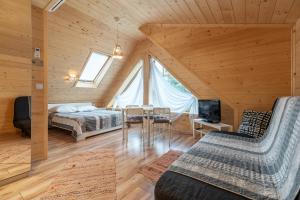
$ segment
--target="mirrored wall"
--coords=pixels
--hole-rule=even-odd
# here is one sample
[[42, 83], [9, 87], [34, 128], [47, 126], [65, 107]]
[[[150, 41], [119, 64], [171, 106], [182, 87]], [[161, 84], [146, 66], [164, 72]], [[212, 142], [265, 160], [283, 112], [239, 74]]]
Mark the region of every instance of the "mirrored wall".
[[30, 170], [31, 166], [31, 142], [29, 137], [23, 137], [19, 134], [15, 133], [11, 133], [9, 134], [1, 134], [0, 137], [0, 186], [10, 182], [18, 178], [19, 177], [26, 176]]
[[11, 107], [12, 119], [11, 124], [15, 129], [14, 131], [4, 132], [0, 132], [0, 186], [16, 180], [25, 176], [27, 176], [31, 168], [31, 111], [31, 96], [22, 96], [14, 99]]

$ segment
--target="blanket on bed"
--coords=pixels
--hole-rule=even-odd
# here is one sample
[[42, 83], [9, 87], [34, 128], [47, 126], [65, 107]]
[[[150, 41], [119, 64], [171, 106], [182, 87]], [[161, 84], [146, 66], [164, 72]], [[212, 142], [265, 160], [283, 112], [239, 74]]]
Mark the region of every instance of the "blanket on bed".
[[122, 114], [120, 111], [116, 111], [101, 109], [90, 111], [85, 112], [63, 113], [54, 113], [50, 114], [49, 119], [49, 124], [56, 127], [69, 130], [73, 132], [73, 136], [76, 137], [81, 134], [85, 132], [94, 131], [103, 129], [107, 129], [123, 125], [122, 124]]
[[170, 166], [170, 170], [199, 180], [246, 197], [252, 199], [283, 199], [290, 200], [295, 198], [300, 188], [300, 101], [300, 97], [285, 97], [278, 100], [268, 129], [263, 137], [257, 139], [247, 138], [213, 132], [209, 133], [191, 148], [188, 152], [184, 154]]

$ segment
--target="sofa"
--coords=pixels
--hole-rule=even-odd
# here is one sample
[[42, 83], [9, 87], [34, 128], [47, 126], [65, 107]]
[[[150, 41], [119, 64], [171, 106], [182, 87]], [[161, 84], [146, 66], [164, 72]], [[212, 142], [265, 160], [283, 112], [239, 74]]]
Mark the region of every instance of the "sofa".
[[224, 132], [211, 132], [198, 141], [190, 150], [178, 158], [161, 177], [158, 181], [155, 187], [155, 199], [160, 200], [174, 200], [197, 199], [206, 200], [229, 199], [233, 200], [248, 199], [287, 199], [285, 200], [299, 199], [300, 179], [300, 137], [300, 97], [283, 97], [278, 99], [274, 109], [270, 124], [264, 135], [258, 138], [246, 137], [242, 135], [237, 135]]

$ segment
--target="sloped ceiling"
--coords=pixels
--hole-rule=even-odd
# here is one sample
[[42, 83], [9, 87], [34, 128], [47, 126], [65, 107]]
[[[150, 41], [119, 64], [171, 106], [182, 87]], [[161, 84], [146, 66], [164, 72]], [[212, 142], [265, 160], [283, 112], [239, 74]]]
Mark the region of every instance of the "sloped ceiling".
[[291, 89], [291, 76], [290, 27], [236, 27], [224, 28], [216, 27], [206, 28], [194, 26], [160, 25], [148, 25], [141, 28], [146, 35], [156, 44], [168, 52], [200, 79], [215, 90], [220, 95], [229, 99], [234, 108], [247, 109], [269, 110], [277, 97], [290, 95]]
[[[121, 29], [125, 33], [127, 33], [134, 37], [143, 35], [137, 29], [142, 25], [148, 23], [161, 23], [184, 24], [196, 23], [205, 24], [240, 24], [271, 23], [275, 24], [282, 23], [295, 23], [300, 16], [300, 0], [125, 0], [66, 0], [66, 4], [110, 26], [114, 24], [113, 16], [119, 16], [122, 20], [122, 25]], [[32, 4], [44, 9], [50, 0], [32, 0]]]
[[[121, 18], [120, 27], [121, 32], [129, 37], [139, 40], [144, 39], [144, 35], [140, 32], [138, 28], [145, 24], [153, 23], [176, 24], [276, 24], [287, 23], [294, 24], [300, 16], [300, 0], [125, 0], [66, 0], [65, 4], [91, 17], [113, 29], [115, 28], [115, 24], [114, 17], [117, 16]], [[32, 4], [45, 9], [50, 0], [32, 0]]]
[[[54, 102], [85, 101], [91, 101], [102, 104], [103, 99], [107, 99], [106, 95], [109, 88], [113, 87], [122, 67], [126, 62], [137, 43], [147, 38], [139, 29], [142, 25], [151, 23], [176, 24], [251, 24], [259, 23], [263, 24], [294, 23], [300, 15], [300, 0], [150, 0], [70, 0], [66, 0], [66, 3], [57, 11], [49, 16], [49, 101]], [[115, 61], [110, 71], [106, 75], [99, 88], [95, 89], [83, 89], [73, 88], [73, 83], [63, 81], [63, 76], [67, 75], [70, 71], [80, 72], [90, 50], [93, 49], [107, 53], [111, 52], [114, 45], [116, 23], [114, 20], [115, 15], [121, 18], [120, 25], [121, 44], [126, 54], [124, 59], [120, 61]], [[49, 2], [49, 0], [32, 0], [32, 4], [44, 9]]]
[[105, 89], [109, 87], [113, 82], [115, 76], [120, 69], [135, 46], [136, 40], [133, 39], [124, 35], [120, 35], [120, 42], [123, 48], [125, 55], [125, 59], [119, 60], [114, 60], [111, 66], [101, 82], [99, 87], [95, 89], [89, 88], [79, 88], [73, 87], [74, 82], [63, 80], [65, 76], [72, 73], [79, 75], [82, 70], [88, 56], [91, 51], [97, 51], [107, 54], [111, 54], [114, 48], [116, 35], [115, 30], [100, 22], [67, 5], [65, 5], [57, 11], [49, 15], [48, 27], [49, 47], [48, 51], [49, 65], [48, 81], [49, 93], [49, 103], [68, 102], [75, 102], [90, 101], [100, 105], [102, 96], [105, 96]]

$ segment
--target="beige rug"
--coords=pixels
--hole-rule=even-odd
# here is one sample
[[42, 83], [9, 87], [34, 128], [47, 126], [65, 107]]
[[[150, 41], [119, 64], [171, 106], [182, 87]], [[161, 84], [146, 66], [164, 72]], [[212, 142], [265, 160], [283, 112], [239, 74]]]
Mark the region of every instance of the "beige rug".
[[116, 199], [116, 168], [114, 154], [113, 150], [95, 150], [97, 151], [88, 152], [71, 157], [66, 163], [64, 167], [61, 172], [57, 175], [45, 194], [40, 197], [41, 200], [100, 200], [107, 200]]
[[149, 179], [153, 182], [157, 182], [160, 177], [168, 168], [179, 156], [183, 154], [183, 153], [184, 152], [171, 150], [166, 153], [152, 162], [140, 168], [139, 172]]

